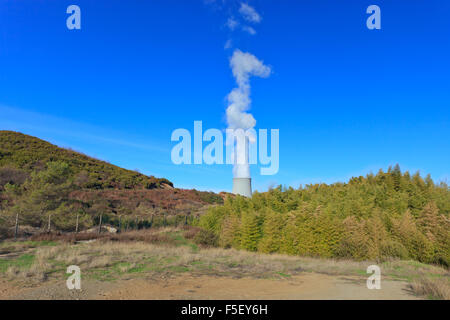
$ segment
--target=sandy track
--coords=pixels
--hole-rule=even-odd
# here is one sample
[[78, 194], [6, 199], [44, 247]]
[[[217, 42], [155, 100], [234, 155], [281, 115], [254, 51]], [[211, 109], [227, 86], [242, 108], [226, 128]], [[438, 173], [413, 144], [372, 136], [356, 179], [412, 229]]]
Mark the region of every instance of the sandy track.
[[119, 280], [113, 282], [83, 281], [81, 291], [69, 291], [65, 286], [65, 282], [55, 283], [33, 288], [26, 288], [19, 290], [7, 283], [0, 283], [0, 299], [143, 299], [147, 300], [158, 299], [166, 300], [175, 299], [219, 299], [232, 300], [253, 299], [257, 300], [272, 299], [279, 300], [328, 299], [372, 299], [376, 300], [383, 299], [394, 300], [417, 299], [409, 290], [406, 282], [389, 280], [382, 280], [381, 290], [369, 290], [366, 286], [366, 278], [335, 276], [312, 273], [305, 273], [285, 279], [265, 279], [243, 278], [238, 279], [227, 277], [185, 275], [172, 278]]

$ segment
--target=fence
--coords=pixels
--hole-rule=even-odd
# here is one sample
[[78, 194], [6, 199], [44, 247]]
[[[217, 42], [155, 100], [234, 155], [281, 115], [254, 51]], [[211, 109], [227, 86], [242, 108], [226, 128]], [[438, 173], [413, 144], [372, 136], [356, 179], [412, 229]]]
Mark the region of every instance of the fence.
[[[59, 232], [77, 232], [88, 231], [92, 232], [96, 229], [97, 233], [101, 233], [106, 226], [115, 228], [119, 233], [128, 231], [173, 226], [191, 225], [198, 221], [199, 216], [190, 213], [186, 214], [170, 215], [163, 213], [147, 215], [122, 215], [100, 214], [93, 216], [83, 213], [77, 213], [73, 215], [73, 221], [68, 223], [61, 228], [53, 223], [53, 217], [51, 213], [41, 219], [38, 226], [30, 221], [22, 214], [18, 212], [13, 216], [5, 216], [0, 213], [0, 239], [13, 237], [17, 240], [20, 236], [21, 227], [33, 228], [33, 231], [28, 232], [40, 233], [56, 231]], [[23, 232], [22, 236], [26, 236], [26, 232]], [[88, 223], [86, 217], [90, 218]]]

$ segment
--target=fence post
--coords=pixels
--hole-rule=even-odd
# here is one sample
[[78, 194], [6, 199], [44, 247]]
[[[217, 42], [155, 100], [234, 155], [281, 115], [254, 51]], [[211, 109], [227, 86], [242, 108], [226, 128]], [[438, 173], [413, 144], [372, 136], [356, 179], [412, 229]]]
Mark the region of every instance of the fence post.
[[101, 233], [102, 221], [102, 214], [100, 214], [99, 226], [98, 233], [99, 235]]
[[18, 224], [19, 213], [16, 214], [15, 227], [15, 232], [14, 239], [17, 240], [18, 230], [19, 225]]
[[51, 229], [51, 214], [49, 214], [48, 218], [48, 222], [47, 233], [50, 233]]
[[75, 232], [78, 233], [79, 227], [79, 213], [77, 213], [76, 220], [76, 228]]

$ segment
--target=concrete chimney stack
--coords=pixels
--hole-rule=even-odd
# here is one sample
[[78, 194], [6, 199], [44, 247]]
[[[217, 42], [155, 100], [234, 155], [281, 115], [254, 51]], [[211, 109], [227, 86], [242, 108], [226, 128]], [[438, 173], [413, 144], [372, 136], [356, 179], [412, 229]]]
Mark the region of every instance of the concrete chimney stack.
[[251, 178], [233, 178], [233, 186], [232, 193], [234, 194], [238, 194], [250, 198], [252, 195], [251, 182]]

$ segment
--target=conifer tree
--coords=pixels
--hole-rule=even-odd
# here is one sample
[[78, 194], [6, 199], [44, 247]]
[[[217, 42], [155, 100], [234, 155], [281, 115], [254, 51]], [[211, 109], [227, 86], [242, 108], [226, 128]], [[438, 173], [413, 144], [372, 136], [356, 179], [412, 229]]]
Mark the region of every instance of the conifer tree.
[[219, 239], [219, 244], [223, 247], [227, 248], [234, 247], [239, 247], [239, 239], [240, 241], [239, 230], [240, 220], [236, 214], [230, 214], [225, 217], [223, 221]]
[[280, 250], [282, 239], [282, 231], [284, 228], [284, 220], [283, 215], [270, 210], [265, 216], [263, 228], [263, 237], [259, 245], [259, 251], [266, 253], [270, 253], [279, 252]]
[[258, 242], [261, 236], [261, 233], [258, 216], [254, 213], [243, 213], [242, 218], [242, 223], [240, 231], [240, 244], [241, 248], [247, 250], [252, 251], [256, 251], [258, 247]]
[[394, 190], [398, 192], [400, 190], [401, 184], [401, 173], [400, 166], [397, 164], [396, 164], [391, 174], [392, 175], [393, 183]]

